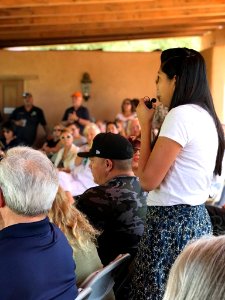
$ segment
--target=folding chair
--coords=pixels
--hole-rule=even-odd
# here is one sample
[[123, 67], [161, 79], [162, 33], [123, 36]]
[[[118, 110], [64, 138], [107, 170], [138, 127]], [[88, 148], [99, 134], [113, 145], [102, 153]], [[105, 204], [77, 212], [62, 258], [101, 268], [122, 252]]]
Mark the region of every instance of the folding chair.
[[90, 275], [84, 280], [80, 286], [80, 288], [84, 289], [88, 287], [92, 287], [92, 291], [91, 293], [87, 299], [90, 300], [101, 300], [105, 298], [112, 290], [115, 283], [115, 278], [125, 266], [130, 258], [130, 254], [128, 253], [126, 254], [122, 254], [118, 256], [118, 257], [103, 268], [98, 270]]
[[77, 297], [76, 296], [75, 300], [83, 300], [88, 299], [88, 298], [92, 291], [92, 288], [91, 287], [87, 287], [83, 289], [79, 292], [79, 293]]

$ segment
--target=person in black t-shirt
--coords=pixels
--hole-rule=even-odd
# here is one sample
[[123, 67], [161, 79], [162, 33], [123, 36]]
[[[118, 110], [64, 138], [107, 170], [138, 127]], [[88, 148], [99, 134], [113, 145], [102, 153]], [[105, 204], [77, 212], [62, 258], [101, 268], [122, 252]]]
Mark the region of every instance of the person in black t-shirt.
[[13, 111], [10, 117], [10, 120], [12, 120], [16, 126], [17, 134], [18, 138], [26, 145], [29, 146], [33, 146], [34, 143], [36, 138], [38, 125], [41, 124], [43, 127], [46, 134], [47, 136], [47, 125], [43, 111], [40, 108], [33, 105], [33, 98], [31, 93], [27, 92], [23, 94], [24, 104], [24, 105], [17, 108]]

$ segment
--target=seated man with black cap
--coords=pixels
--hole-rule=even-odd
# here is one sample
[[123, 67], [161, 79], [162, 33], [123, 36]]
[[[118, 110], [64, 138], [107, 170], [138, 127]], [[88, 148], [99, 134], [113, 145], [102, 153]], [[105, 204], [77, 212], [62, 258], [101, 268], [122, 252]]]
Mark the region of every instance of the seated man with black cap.
[[100, 133], [94, 138], [92, 147], [89, 152], [80, 152], [77, 156], [84, 157], [90, 157], [90, 166], [95, 182], [100, 185], [87, 190], [81, 195], [76, 197], [77, 206], [82, 212], [86, 214], [92, 224], [103, 233], [98, 237], [98, 250], [101, 261], [105, 265], [114, 259], [118, 255], [124, 253], [130, 253], [133, 258], [136, 253], [137, 247], [144, 230], [144, 222], [146, 214], [146, 194], [141, 187], [138, 178], [134, 176], [131, 165], [132, 163], [133, 151], [131, 143], [125, 138], [117, 134], [109, 133]]

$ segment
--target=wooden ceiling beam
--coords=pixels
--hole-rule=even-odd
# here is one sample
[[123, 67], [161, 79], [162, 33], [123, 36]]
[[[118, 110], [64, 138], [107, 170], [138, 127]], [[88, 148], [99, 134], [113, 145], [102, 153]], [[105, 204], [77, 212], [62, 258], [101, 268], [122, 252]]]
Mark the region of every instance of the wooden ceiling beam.
[[[49, 37], [49, 29], [50, 31], [50, 38], [54, 37], [58, 37], [66, 35], [77, 37], [75, 36], [96, 36], [96, 35], [100, 36], [101, 34], [105, 35], [107, 34], [110, 35], [114, 34], [119, 35], [131, 33], [137, 34], [146, 32], [150, 33], [156, 33], [160, 34], [160, 33], [165, 31], [165, 28], [160, 26], [155, 27], [149, 26], [132, 28], [128, 27], [113, 29], [108, 28], [104, 30], [104, 34], [103, 34], [101, 29], [91, 29], [87, 30], [80, 28], [71, 28], [59, 27], [54, 30], [48, 27], [36, 30], [32, 30], [28, 31], [29, 30], [17, 31], [6, 31], [0, 28], [0, 39], [7, 39], [5, 40], [13, 39], [16, 35], [17, 39], [45, 37]], [[202, 32], [202, 34], [207, 32], [211, 30], [215, 30], [218, 29], [217, 23], [211, 26], [194, 24], [191, 26], [183, 25], [178, 28], [171, 26], [167, 26], [166, 30], [176, 33], [177, 32], [200, 31]]]
[[0, 30], [8, 31], [13, 30], [11, 31], [19, 32], [25, 30], [25, 31], [38, 30], [42, 30], [43, 28], [47, 28], [47, 30], [57, 30], [57, 28], [65, 28], [69, 30], [72, 29], [77, 29], [81, 28], [86, 30], [95, 29], [100, 29], [104, 30], [108, 28], [114, 29], [119, 28], [129, 27], [133, 28], [138, 27], [147, 27], [145, 26], [160, 27], [174, 26], [177, 28], [180, 26], [192, 26], [192, 24], [204, 25], [209, 27], [217, 24], [219, 26], [224, 25], [225, 21], [225, 16], [218, 16], [210, 18], [207, 18], [203, 16], [201, 17], [194, 17], [187, 20], [183, 18], [172, 19], [168, 20], [169, 19], [157, 20], [154, 19], [150, 20], [141, 20], [137, 22], [130, 21], [118, 22], [107, 22], [103, 23], [99, 20], [98, 22], [90, 23], [71, 23], [67, 22], [66, 24], [32, 24], [26, 25], [20, 24], [15, 26], [13, 25], [7, 25], [4, 23], [0, 24]]
[[1, 46], [8, 44], [18, 45], [47, 43], [63, 43], [63, 41], [78, 42], [84, 42], [107, 41], [143, 38], [156, 38], [199, 35], [203, 35], [208, 31], [212, 31], [225, 26], [225, 0], [204, 1], [200, 0], [136, 0], [0, 0], [0, 40]]
[[129, 21], [138, 22], [144, 20], [171, 20], [179, 18], [185, 18], [186, 20], [194, 18], [201, 18], [202, 16], [206, 17], [211, 18], [219, 16], [221, 17], [225, 17], [225, 3], [221, 8], [214, 7], [210, 9], [206, 8], [192, 9], [185, 11], [185, 9], [178, 9], [174, 8], [172, 12], [167, 10], [147, 11], [149, 10], [132, 12], [122, 11], [119, 13], [99, 13], [70, 15], [58, 15], [40, 16], [31, 15], [27, 17], [17, 17], [13, 18], [3, 17], [0, 18], [0, 25], [5, 26], [23, 26], [39, 24], [39, 25], [44, 24], [48, 25], [59, 24], [68, 24], [93, 23], [101, 21], [102, 22], [124, 22]]
[[182, 19], [170, 20], [169, 22], [165, 20], [161, 21], [156, 21], [152, 20], [151, 22], [147, 20], [138, 22], [121, 22], [105, 23], [103, 24], [99, 23], [93, 24], [89, 23], [85, 24], [75, 24], [53, 25], [42, 25], [24, 26], [24, 25], [13, 27], [15, 26], [0, 26], [0, 32], [4, 32], [7, 34], [11, 32], [17, 34], [21, 32], [27, 32], [25, 33], [41, 31], [39, 32], [47, 32], [65, 30], [71, 30], [75, 31], [81, 29], [86, 31], [93, 30], [100, 30], [115, 29], [129, 28], [132, 30], [136, 28], [141, 28], [150, 27], [154, 29], [165, 27], [168, 28], [173, 27], [176, 29], [195, 26], [203, 26], [207, 28], [219, 27], [225, 25], [225, 18], [220, 18], [216, 17], [211, 19], [199, 18], [195, 18], [190, 21]]
[[213, 6], [217, 5], [224, 4], [224, 0], [214, 0], [208, 3], [204, 0], [191, 0], [187, 1], [167, 0], [146, 0], [142, 1], [128, 0], [103, 0], [99, 1], [95, 0], [32, 0], [0, 0], [0, 8], [10, 8], [33, 7], [45, 7], [43, 6], [49, 7], [56, 6], [73, 5], [79, 7], [81, 4], [84, 8], [90, 5], [95, 5], [101, 7], [101, 5], [107, 6], [106, 8], [111, 10], [116, 9], [119, 4], [120, 8], [123, 4], [127, 7], [134, 5], [138, 8], [139, 7], [143, 7], [150, 4], [151, 7], [160, 8], [181, 6], [184, 7], [201, 6], [201, 5], [205, 6], [209, 6], [209, 5]]
[[184, 10], [197, 9], [206, 9], [217, 8], [222, 10], [224, 6], [224, 1], [214, 1], [213, 3], [202, 1], [192, 3], [191, 1], [182, 3], [175, 1], [164, 1], [162, 6], [161, 2], [156, 2], [152, 0], [144, 1], [141, 0], [137, 1], [126, 1], [112, 2], [108, 1], [108, 3], [104, 2], [95, 2], [95, 3], [87, 1], [85, 3], [81, 3], [75, 2], [55, 4], [56, 3], [47, 4], [42, 1], [40, 5], [37, 0], [36, 6], [28, 5], [30, 6], [23, 6], [11, 7], [2, 5], [2, 0], [0, 3], [0, 17], [4, 18], [23, 17], [39, 16], [64, 15], [71, 15], [101, 13], [117, 13], [123, 11], [131, 12], [144, 11], [165, 11], [177, 9], [184, 11]]

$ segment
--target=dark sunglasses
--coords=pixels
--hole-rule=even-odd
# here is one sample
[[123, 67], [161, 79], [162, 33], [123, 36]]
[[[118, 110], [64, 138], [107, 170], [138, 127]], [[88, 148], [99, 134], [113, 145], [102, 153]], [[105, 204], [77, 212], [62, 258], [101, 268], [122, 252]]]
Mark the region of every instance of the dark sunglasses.
[[73, 137], [71, 136], [67, 135], [69, 136], [63, 136], [59, 138], [61, 139], [69, 139]]

